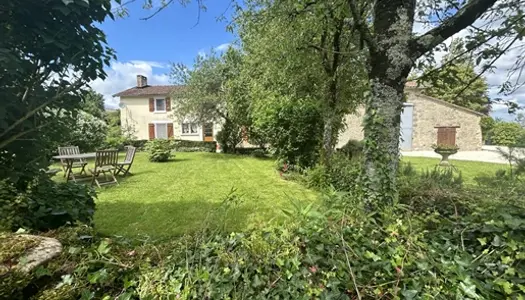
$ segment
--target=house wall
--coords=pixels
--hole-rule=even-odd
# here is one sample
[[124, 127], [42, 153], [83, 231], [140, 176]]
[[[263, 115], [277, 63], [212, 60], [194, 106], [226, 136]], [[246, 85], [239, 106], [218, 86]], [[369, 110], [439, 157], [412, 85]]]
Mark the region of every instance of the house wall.
[[460, 126], [456, 130], [456, 143], [461, 151], [468, 151], [481, 150], [482, 144], [482, 139], [480, 123], [481, 116], [441, 102], [415, 92], [407, 94], [407, 102], [414, 104], [413, 123], [414, 121], [413, 132], [413, 150], [430, 150], [437, 141], [437, 126]]
[[340, 148], [344, 146], [349, 140], [359, 140], [359, 141], [364, 139], [363, 124], [362, 126], [363, 117], [366, 109], [362, 106], [357, 109], [355, 113], [346, 116], [345, 127], [343, 131], [339, 135], [338, 141], [335, 148]]
[[[151, 112], [149, 110], [149, 97], [166, 97], [162, 95], [156, 95], [158, 96], [136, 97], [120, 97], [121, 109], [121, 126], [124, 131], [126, 127], [135, 129], [135, 137], [138, 139], [149, 139], [149, 131], [148, 127], [149, 123], [173, 123], [174, 137], [176, 139], [202, 141], [203, 139], [202, 126], [199, 126], [197, 134], [182, 134], [181, 122], [174, 120], [172, 115], [174, 111], [163, 112], [165, 113]], [[214, 140], [217, 133], [221, 128], [220, 124], [214, 124]]]
[[[456, 143], [462, 151], [481, 150], [482, 142], [480, 122], [481, 116], [447, 104], [422, 95], [416, 91], [407, 91], [407, 98], [406, 102], [413, 104], [413, 119], [412, 150], [432, 150], [432, 145], [437, 142], [437, 126], [458, 126], [456, 136]], [[362, 140], [364, 136], [362, 122], [364, 114], [364, 107], [360, 107], [356, 113], [346, 116], [346, 128], [340, 135], [336, 147], [339, 148], [345, 145], [351, 139], [358, 140]]]

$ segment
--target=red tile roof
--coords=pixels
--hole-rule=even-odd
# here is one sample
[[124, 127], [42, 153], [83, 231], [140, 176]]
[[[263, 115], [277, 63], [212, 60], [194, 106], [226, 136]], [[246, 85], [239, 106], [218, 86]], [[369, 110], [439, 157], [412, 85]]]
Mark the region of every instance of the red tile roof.
[[143, 96], [156, 95], [166, 95], [173, 91], [182, 89], [185, 86], [177, 85], [156, 85], [152, 86], [148, 85], [140, 88], [135, 87], [119, 92], [113, 95], [113, 97]]

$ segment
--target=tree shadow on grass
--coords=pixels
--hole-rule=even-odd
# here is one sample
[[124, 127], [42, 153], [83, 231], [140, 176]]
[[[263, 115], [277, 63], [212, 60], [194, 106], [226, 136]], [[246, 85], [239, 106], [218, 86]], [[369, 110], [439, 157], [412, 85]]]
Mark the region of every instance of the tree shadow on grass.
[[171, 237], [200, 232], [204, 230], [215, 230], [225, 232], [238, 231], [246, 228], [249, 220], [249, 215], [256, 212], [243, 204], [230, 202], [211, 202], [203, 200], [185, 201], [166, 201], [146, 203], [137, 198], [111, 202], [103, 202], [97, 201], [96, 205], [95, 224], [95, 229], [104, 235], [112, 236], [117, 235], [133, 238], [139, 237], [157, 240], [169, 239]]

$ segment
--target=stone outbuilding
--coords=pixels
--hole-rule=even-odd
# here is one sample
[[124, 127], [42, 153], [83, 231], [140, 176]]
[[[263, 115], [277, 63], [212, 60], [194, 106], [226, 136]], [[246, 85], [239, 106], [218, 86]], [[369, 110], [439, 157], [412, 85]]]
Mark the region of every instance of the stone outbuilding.
[[[468, 151], [481, 150], [482, 144], [482, 138], [480, 120], [484, 115], [478, 112], [432, 97], [423, 94], [419, 88], [408, 86], [404, 89], [407, 97], [401, 118], [401, 133], [400, 148], [404, 151], [411, 151], [432, 150], [432, 145], [437, 144], [457, 145], [462, 151]], [[364, 107], [360, 107], [354, 114], [347, 115], [346, 120], [346, 130], [340, 134], [336, 148], [342, 147], [350, 140], [362, 140], [364, 136], [362, 123], [364, 112]]]

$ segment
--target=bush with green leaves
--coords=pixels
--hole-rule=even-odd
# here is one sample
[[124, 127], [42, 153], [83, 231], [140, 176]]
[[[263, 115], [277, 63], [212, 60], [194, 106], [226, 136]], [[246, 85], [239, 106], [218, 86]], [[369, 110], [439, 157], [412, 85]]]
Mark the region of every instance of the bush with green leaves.
[[71, 145], [78, 146], [82, 152], [88, 152], [103, 148], [106, 137], [108, 127], [104, 120], [98, 118], [86, 112], [80, 111], [78, 114], [77, 119], [70, 131], [64, 145]]
[[0, 228], [7, 230], [15, 230], [19, 228], [25, 228], [43, 231], [78, 222], [87, 224], [91, 224], [95, 210], [95, 202], [96, 194], [92, 188], [85, 185], [73, 183], [57, 183], [48, 178], [44, 173], [30, 184], [27, 191], [23, 192], [17, 192], [13, 185], [6, 181], [0, 182], [0, 224]]
[[174, 145], [174, 149], [179, 152], [215, 152], [216, 150], [216, 146], [217, 142], [213, 141], [201, 141], [181, 140], [173, 140]]
[[494, 145], [498, 145], [511, 147], [522, 146], [518, 143], [523, 141], [523, 136], [525, 136], [525, 130], [518, 123], [512, 122], [497, 122], [494, 126], [492, 130], [491, 140]]
[[148, 156], [149, 161], [154, 162], [165, 162], [169, 160], [172, 156], [173, 142], [167, 139], [155, 139], [148, 142], [145, 146]]
[[321, 140], [323, 129], [323, 122], [319, 107], [313, 102], [309, 100], [302, 100], [292, 101], [286, 98], [280, 99], [272, 99], [259, 107], [254, 115], [254, 128], [268, 142], [276, 157], [283, 160], [292, 165], [298, 165], [302, 167], [310, 167], [315, 165], [319, 158], [319, 151], [321, 144]]
[[222, 125], [222, 128], [216, 135], [217, 142], [221, 148], [224, 153], [233, 153], [236, 147], [242, 140], [242, 134], [241, 127], [228, 120]]
[[354, 160], [345, 152], [337, 152], [332, 157], [330, 163], [330, 167], [328, 170], [325, 166], [318, 165], [308, 170], [306, 174], [306, 180], [309, 186], [320, 190], [331, 187], [339, 191], [350, 192], [355, 192], [361, 171], [362, 160], [355, 158], [360, 156], [354, 153]]
[[259, 149], [255, 149], [249, 154], [253, 157], [260, 158], [266, 158], [268, 157], [266, 151], [263, 149], [261, 149], [257, 148]]

